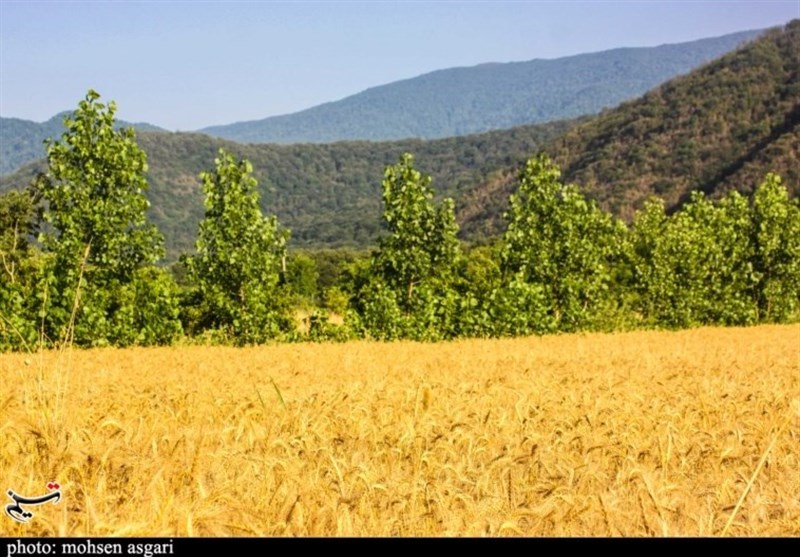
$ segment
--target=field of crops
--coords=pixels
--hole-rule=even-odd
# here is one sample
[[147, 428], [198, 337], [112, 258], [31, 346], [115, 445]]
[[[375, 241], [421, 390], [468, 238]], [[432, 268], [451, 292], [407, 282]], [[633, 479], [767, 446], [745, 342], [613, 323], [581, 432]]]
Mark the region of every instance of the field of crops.
[[0, 354], [0, 487], [31, 497], [47, 493], [50, 480], [61, 484], [62, 501], [28, 508], [34, 515], [25, 525], [0, 515], [1, 536], [259, 536], [282, 535], [431, 536], [617, 536], [800, 535], [800, 325], [751, 328], [561, 336], [508, 340], [476, 340], [437, 344], [394, 343], [300, 344], [241, 349], [214, 347], [72, 351], [30, 355]]

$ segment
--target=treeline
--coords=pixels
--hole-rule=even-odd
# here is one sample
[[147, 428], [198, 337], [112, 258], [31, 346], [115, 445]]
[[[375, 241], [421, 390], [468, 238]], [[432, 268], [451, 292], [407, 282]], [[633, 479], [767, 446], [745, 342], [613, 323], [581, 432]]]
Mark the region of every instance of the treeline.
[[682, 328], [703, 325], [744, 325], [785, 322], [797, 319], [800, 300], [800, 203], [790, 198], [778, 175], [768, 174], [749, 199], [735, 192], [715, 204], [698, 191], [680, 211], [667, 216], [662, 201], [653, 199], [637, 214], [630, 228], [586, 199], [575, 186], [560, 183], [560, 171], [544, 154], [530, 160], [520, 174], [517, 192], [511, 197], [505, 232], [499, 242], [462, 252], [457, 242], [451, 204], [431, 205], [428, 179], [412, 169], [410, 157], [388, 170], [384, 186], [385, 219], [390, 230], [351, 289], [349, 321], [355, 335], [383, 339], [408, 338], [420, 340], [507, 336], [583, 331], [606, 331], [646, 327]]
[[[26, 350], [69, 343], [81, 346], [170, 344], [180, 342], [250, 344], [276, 340], [345, 340], [353, 338], [434, 340], [658, 327], [676, 328], [703, 325], [741, 325], [795, 321], [800, 313], [800, 205], [775, 174], [768, 174], [749, 197], [733, 192], [716, 202], [697, 192], [681, 210], [668, 215], [661, 200], [653, 199], [627, 225], [582, 196], [577, 186], [561, 183], [559, 168], [543, 154], [529, 160], [521, 171], [505, 217], [505, 231], [496, 242], [465, 247], [458, 239], [453, 200], [436, 201], [430, 177], [417, 170], [411, 154], [386, 168], [382, 185], [384, 234], [371, 254], [346, 250], [286, 253], [290, 231], [263, 214], [251, 163], [220, 149], [213, 170], [202, 173], [205, 213], [199, 225], [195, 249], [169, 270], [157, 265], [164, 253], [161, 233], [146, 220], [147, 162], [131, 130], [114, 130], [114, 104], [102, 105], [92, 90], [68, 120], [62, 140], [48, 143], [48, 173], [40, 175], [27, 190], [0, 196], [0, 350]], [[308, 311], [306, 327], [299, 328], [295, 316], [299, 307]]]
[[[48, 138], [60, 135], [63, 131], [63, 118], [70, 113], [66, 112], [55, 115], [47, 121], [41, 123], [15, 118], [0, 117], [0, 176], [11, 174], [25, 165], [40, 159], [43, 154], [43, 142]], [[117, 128], [133, 127], [138, 131], [160, 132], [167, 133], [162, 128], [146, 123], [130, 123], [123, 121], [117, 121]]]

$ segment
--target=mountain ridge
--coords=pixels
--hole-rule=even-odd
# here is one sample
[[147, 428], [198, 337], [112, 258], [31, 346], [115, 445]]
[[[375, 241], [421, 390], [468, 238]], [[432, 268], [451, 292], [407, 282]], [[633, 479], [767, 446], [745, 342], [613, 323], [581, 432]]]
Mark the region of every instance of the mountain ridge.
[[352, 95], [289, 114], [202, 128], [201, 133], [245, 143], [324, 143], [345, 140], [387, 140], [411, 138], [436, 139], [575, 117], [595, 112], [641, 94], [668, 78], [684, 73], [758, 36], [765, 30], [753, 30], [693, 41], [648, 47], [624, 47], [558, 58], [508, 62], [494, 62], [434, 70], [421, 75], [371, 87]]
[[[360, 140], [382, 141], [412, 138], [439, 139], [581, 116], [642, 93], [654, 84], [751, 39], [764, 31], [752, 30], [699, 40], [648, 47], [624, 47], [558, 58], [508, 62], [487, 62], [477, 65], [438, 69], [421, 75], [371, 87], [342, 99], [326, 102], [295, 113], [204, 128], [196, 132], [241, 142], [314, 143]], [[0, 176], [10, 174], [28, 162], [44, 156], [43, 139], [61, 136], [63, 117], [71, 113], [64, 111], [43, 122], [0, 116]], [[257, 130], [267, 120], [284, 130], [274, 137], [265, 137]], [[166, 131], [152, 124], [120, 122], [119, 127], [131, 126], [144, 131]], [[597, 74], [592, 68], [603, 59], [605, 82], [587, 78]], [[331, 111], [335, 114], [332, 129], [320, 131], [319, 126]], [[223, 131], [237, 129], [247, 130], [241, 134]], [[429, 124], [438, 127], [432, 134]], [[369, 123], [369, 129], [362, 127], [365, 121]]]

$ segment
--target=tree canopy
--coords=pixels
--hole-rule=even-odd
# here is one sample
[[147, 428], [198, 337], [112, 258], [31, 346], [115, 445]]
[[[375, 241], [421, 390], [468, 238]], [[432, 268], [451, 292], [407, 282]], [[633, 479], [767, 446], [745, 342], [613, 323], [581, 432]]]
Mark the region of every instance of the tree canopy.
[[286, 302], [279, 288], [282, 266], [284, 262], [288, 231], [280, 229], [276, 218], [264, 216], [260, 209], [257, 182], [252, 176], [252, 166], [248, 160], [237, 160], [228, 152], [221, 149], [215, 161], [215, 171], [201, 173], [206, 211], [199, 228], [196, 255], [187, 259], [191, 278], [197, 284], [205, 306], [204, 326], [221, 330], [240, 343], [260, 342], [277, 336], [288, 327]]

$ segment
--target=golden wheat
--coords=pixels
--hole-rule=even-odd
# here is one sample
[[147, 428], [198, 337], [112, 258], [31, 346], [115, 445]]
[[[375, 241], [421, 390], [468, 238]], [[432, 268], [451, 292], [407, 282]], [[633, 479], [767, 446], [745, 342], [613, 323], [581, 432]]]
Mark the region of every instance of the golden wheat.
[[437, 344], [396, 343], [296, 344], [241, 349], [214, 347], [75, 351], [0, 355], [0, 469], [7, 488], [29, 496], [44, 494], [48, 480], [62, 484], [63, 501], [31, 508], [36, 516], [25, 525], [0, 515], [0, 536], [251, 536], [294, 535], [425, 536], [432, 535], [617, 536], [800, 535], [800, 325], [749, 328], [559, 336], [508, 340], [474, 340]]

